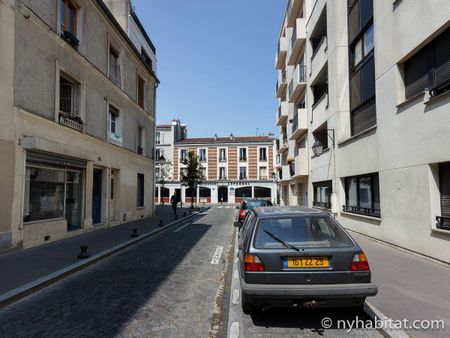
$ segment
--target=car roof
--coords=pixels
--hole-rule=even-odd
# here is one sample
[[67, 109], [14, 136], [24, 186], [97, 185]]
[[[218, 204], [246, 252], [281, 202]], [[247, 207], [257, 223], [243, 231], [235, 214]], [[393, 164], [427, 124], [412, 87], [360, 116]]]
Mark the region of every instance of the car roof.
[[245, 198], [244, 201], [266, 201], [269, 199], [267, 198]]
[[317, 209], [313, 208], [296, 206], [283, 207], [277, 206], [272, 207], [258, 207], [253, 209], [257, 216], [258, 217], [262, 217], [285, 216], [304, 216], [308, 215], [321, 216], [330, 216], [330, 213], [328, 211], [324, 211]]

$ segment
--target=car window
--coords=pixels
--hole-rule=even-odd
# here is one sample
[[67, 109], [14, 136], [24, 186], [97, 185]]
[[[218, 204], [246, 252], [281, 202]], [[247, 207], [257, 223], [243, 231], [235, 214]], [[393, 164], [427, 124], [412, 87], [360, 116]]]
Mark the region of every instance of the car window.
[[255, 218], [255, 216], [253, 212], [249, 212], [248, 217], [247, 215], [246, 221], [247, 221], [244, 229], [243, 230], [242, 238], [243, 240], [243, 244], [244, 248], [246, 248], [248, 244], [249, 240], [249, 237], [251, 237], [251, 233], [252, 231]]
[[251, 201], [247, 201], [247, 207], [250, 209], [254, 209], [252, 208], [266, 206], [268, 205], [266, 200], [249, 200]]
[[349, 237], [330, 216], [304, 216], [300, 217], [269, 218], [260, 220], [258, 225], [257, 234], [255, 238], [255, 248], [261, 249], [282, 248], [285, 247], [263, 230], [266, 230], [282, 240], [299, 247], [342, 247], [353, 246], [353, 243]]

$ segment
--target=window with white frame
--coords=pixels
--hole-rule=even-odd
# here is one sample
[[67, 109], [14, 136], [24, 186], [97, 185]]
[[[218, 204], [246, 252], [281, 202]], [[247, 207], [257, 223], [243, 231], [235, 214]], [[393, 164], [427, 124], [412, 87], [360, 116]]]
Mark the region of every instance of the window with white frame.
[[219, 161], [222, 162], [226, 162], [227, 160], [226, 152], [226, 148], [220, 148], [219, 151]]
[[239, 148], [239, 161], [247, 161], [247, 149], [245, 148]]
[[156, 135], [155, 142], [157, 145], [161, 144], [161, 134], [160, 132], [156, 132]]
[[243, 166], [245, 167], [240, 167], [239, 170], [239, 179], [242, 180], [246, 180], [247, 178], [247, 167]]
[[199, 149], [199, 159], [201, 162], [205, 162], [207, 161], [206, 150], [207, 149]]
[[79, 109], [80, 84], [69, 76], [61, 72], [60, 76], [59, 97], [59, 113], [67, 117], [74, 117], [78, 115]]
[[161, 168], [157, 166], [156, 168], [155, 166], [155, 177], [158, 181], [160, 179], [161, 173]]
[[267, 161], [267, 148], [265, 147], [261, 148], [259, 148], [259, 160], [262, 161]]
[[110, 104], [109, 106], [109, 110], [108, 115], [109, 113], [108, 134], [110, 143], [121, 146], [122, 144], [122, 135], [121, 128], [122, 130], [121, 122], [121, 118], [119, 109]]
[[226, 179], [226, 167], [219, 167], [219, 179]]
[[164, 154], [164, 149], [158, 148], [155, 151], [155, 155], [156, 161], [160, 161], [162, 158]]
[[186, 149], [181, 149], [180, 154], [180, 162], [182, 162], [186, 161], [188, 156], [187, 156], [188, 154]]
[[263, 166], [265, 167], [260, 167], [259, 170], [259, 179], [268, 179], [267, 172], [267, 167]]

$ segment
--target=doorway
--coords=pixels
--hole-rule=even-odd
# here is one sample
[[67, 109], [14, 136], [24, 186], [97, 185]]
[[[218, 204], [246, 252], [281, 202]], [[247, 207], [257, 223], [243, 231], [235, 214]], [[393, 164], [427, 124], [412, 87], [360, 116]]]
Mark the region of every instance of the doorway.
[[93, 224], [96, 224], [101, 223], [101, 216], [102, 194], [102, 169], [94, 169], [93, 174], [93, 183], [92, 206], [92, 220]]
[[177, 199], [177, 202], [181, 202], [181, 188], [176, 188], [175, 191], [175, 195]]
[[82, 196], [83, 195], [82, 180], [82, 172], [75, 170], [68, 170], [66, 173], [66, 215], [68, 230], [73, 230], [77, 229], [81, 227]]
[[220, 186], [218, 189], [218, 202], [223, 203], [227, 203], [228, 201], [228, 188], [225, 186]]
[[114, 221], [116, 219], [115, 216], [116, 204], [115, 206], [116, 200], [116, 171], [113, 169], [111, 169], [110, 184], [110, 192], [109, 211], [109, 219], [110, 221]]

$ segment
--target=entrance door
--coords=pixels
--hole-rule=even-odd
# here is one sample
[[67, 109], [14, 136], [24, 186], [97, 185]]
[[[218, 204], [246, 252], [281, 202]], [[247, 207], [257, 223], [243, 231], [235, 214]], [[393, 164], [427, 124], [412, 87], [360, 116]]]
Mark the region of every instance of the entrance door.
[[102, 170], [100, 169], [94, 169], [93, 176], [93, 183], [92, 206], [92, 220], [93, 224], [97, 224], [101, 222], [101, 215], [102, 193]]
[[222, 186], [218, 188], [218, 202], [222, 203], [227, 203], [228, 201], [228, 188], [226, 186]]
[[180, 202], [181, 202], [181, 190], [182, 189], [178, 188], [176, 189], [175, 190], [175, 196], [177, 197], [177, 201]]
[[66, 215], [68, 230], [73, 230], [81, 227], [81, 221], [82, 199], [82, 173], [79, 171], [73, 171], [71, 170], [66, 172]]
[[109, 220], [111, 221], [115, 220], [115, 196], [116, 190], [115, 192], [116, 186], [116, 174], [115, 170], [111, 170], [110, 187], [110, 192], [109, 211]]

